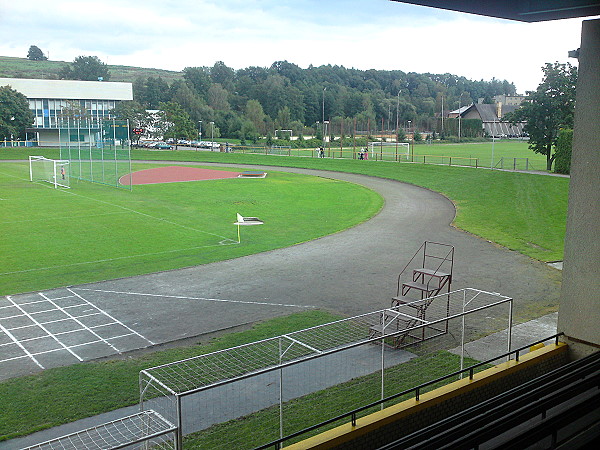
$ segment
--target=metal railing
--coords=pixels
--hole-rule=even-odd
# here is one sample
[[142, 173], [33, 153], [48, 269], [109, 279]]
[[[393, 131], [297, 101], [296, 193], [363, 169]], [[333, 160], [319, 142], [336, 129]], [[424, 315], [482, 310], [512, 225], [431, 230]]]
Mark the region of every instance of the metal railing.
[[414, 393], [415, 400], [419, 401], [421, 391], [427, 387], [448, 379], [455, 377], [462, 377], [463, 374], [468, 373], [470, 381], [472, 380], [476, 369], [489, 364], [502, 358], [510, 359], [513, 354], [518, 363], [521, 352], [528, 349], [532, 346], [554, 339], [556, 345], [559, 343], [559, 337], [565, 334], [561, 332], [519, 348], [478, 363], [422, 384], [368, 404], [309, 427], [276, 440], [256, 448], [255, 450], [262, 449], [266, 449], [272, 447], [276, 449], [280, 449], [282, 444], [291, 439], [301, 436], [328, 425], [348, 418], [353, 427], [356, 426], [357, 415], [363, 411], [376, 407], [410, 393]]

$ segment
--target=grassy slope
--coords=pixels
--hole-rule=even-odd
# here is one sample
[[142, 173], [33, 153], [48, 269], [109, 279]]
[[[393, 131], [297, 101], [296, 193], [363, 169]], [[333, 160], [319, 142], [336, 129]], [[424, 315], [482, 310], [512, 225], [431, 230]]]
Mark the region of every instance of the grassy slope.
[[[26, 58], [0, 56], [0, 77], [9, 78], [22, 78], [57, 79], [58, 74], [63, 67], [72, 62], [54, 61], [31, 61]], [[146, 78], [150, 76], [157, 77], [161, 77], [170, 84], [172, 81], [183, 78], [183, 73], [159, 69], [144, 68], [125, 66], [109, 65], [109, 70], [111, 74], [109, 81], [119, 81], [132, 82], [139, 77]]]

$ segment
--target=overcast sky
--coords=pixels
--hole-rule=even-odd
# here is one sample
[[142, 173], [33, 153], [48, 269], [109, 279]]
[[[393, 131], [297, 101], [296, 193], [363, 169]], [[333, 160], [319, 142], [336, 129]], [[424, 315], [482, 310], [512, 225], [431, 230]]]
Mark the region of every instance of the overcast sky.
[[577, 62], [567, 57], [567, 51], [579, 48], [582, 18], [529, 24], [415, 6], [384, 0], [101, 0], [0, 0], [0, 55], [26, 57], [30, 45], [37, 45], [50, 59], [71, 62], [78, 56], [98, 56], [104, 63], [178, 70], [191, 66], [211, 66], [218, 60], [236, 69], [252, 66], [269, 67], [274, 61], [287, 60], [303, 68], [325, 64], [342, 65], [348, 68], [398, 70], [409, 72], [451, 73], [475, 80], [505, 79], [515, 84], [519, 93], [535, 89], [541, 81], [541, 67], [547, 62]]

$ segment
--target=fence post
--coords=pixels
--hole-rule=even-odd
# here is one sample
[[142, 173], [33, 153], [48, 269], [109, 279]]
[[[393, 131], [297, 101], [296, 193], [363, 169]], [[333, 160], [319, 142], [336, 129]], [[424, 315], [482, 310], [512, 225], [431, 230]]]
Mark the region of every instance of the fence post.
[[177, 403], [177, 426], [175, 444], [175, 450], [183, 450], [183, 440], [182, 419], [181, 396], [176, 395]]

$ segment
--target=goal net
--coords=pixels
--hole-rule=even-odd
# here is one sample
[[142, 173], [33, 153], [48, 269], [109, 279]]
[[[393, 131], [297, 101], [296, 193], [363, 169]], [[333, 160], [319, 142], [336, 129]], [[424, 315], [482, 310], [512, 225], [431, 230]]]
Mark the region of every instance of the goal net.
[[53, 184], [55, 188], [70, 188], [70, 172], [69, 161], [63, 160], [55, 160], [46, 158], [42, 156], [29, 156], [30, 177], [30, 181], [34, 182], [47, 182]]
[[396, 161], [410, 161], [410, 143], [387, 142], [377, 141], [377, 142], [368, 142], [368, 158], [370, 159]]

